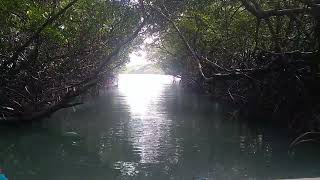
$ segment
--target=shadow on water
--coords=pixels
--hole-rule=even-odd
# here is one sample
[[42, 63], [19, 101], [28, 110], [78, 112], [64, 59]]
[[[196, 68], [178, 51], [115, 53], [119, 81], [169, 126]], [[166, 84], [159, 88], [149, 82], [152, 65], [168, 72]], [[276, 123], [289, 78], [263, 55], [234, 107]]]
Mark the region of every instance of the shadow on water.
[[[157, 180], [172, 179], [182, 179], [191, 180], [197, 177], [202, 177], [210, 179], [265, 179], [315, 177], [320, 176], [320, 158], [318, 154], [320, 147], [309, 144], [296, 147], [292, 153], [288, 155], [288, 147], [290, 140], [286, 131], [263, 124], [252, 124], [238, 119], [235, 115], [236, 111], [230, 107], [210, 101], [209, 97], [185, 92], [176, 85], [171, 83], [170, 77], [150, 75], [139, 76], [134, 75], [120, 79], [119, 88], [114, 89], [99, 97], [90, 99], [86, 104], [76, 108], [61, 111], [48, 120], [26, 127], [0, 127], [0, 165], [10, 179], [19, 180], [67, 180], [135, 179], [153, 179]], [[147, 82], [148, 86], [142, 86]]]

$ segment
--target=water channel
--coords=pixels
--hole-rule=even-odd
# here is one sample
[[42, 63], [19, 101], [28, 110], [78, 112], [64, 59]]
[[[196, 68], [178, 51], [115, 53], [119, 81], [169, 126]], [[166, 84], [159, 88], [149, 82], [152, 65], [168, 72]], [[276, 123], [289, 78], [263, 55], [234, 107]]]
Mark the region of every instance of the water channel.
[[225, 113], [228, 108], [213, 101], [205, 95], [200, 95], [184, 91], [171, 76], [159, 75], [120, 75], [119, 86], [108, 90], [97, 97], [93, 97], [81, 106], [60, 111], [41, 123], [37, 123], [20, 127], [0, 127], [0, 165], [10, 180], [127, 180], [165, 180], [228, 179], [270, 179], [320, 177], [320, 147], [313, 144], [305, 144], [297, 147], [291, 152], [287, 151], [291, 140], [285, 130], [258, 123], [253, 124], [240, 120], [233, 116], [231, 107], [230, 114]]

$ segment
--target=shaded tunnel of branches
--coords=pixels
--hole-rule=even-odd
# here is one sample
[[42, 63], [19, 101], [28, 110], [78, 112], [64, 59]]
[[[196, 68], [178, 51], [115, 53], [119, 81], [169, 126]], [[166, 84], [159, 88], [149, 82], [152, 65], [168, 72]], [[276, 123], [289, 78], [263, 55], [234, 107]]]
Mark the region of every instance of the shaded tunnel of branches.
[[316, 0], [275, 0], [269, 1], [249, 0], [209, 1], [189, 0], [171, 1], [167, 0], [113, 1], [109, 0], [103, 1], [92, 0], [50, 1], [6, 0], [0, 3], [0, 15], [4, 18], [0, 20], [1, 27], [0, 56], [0, 116], [0, 122], [25, 122], [46, 117], [60, 109], [81, 104], [76, 99], [87, 92], [95, 90], [103, 79], [125, 65], [130, 51], [141, 43], [146, 36], [153, 36], [153, 42], [146, 45], [149, 59], [156, 62], [167, 74], [182, 77], [182, 86], [210, 94], [221, 99], [227, 99], [248, 109], [255, 119], [267, 113], [274, 119], [282, 118], [289, 127], [301, 130], [318, 128], [319, 96], [319, 56], [320, 34], [320, 2]]

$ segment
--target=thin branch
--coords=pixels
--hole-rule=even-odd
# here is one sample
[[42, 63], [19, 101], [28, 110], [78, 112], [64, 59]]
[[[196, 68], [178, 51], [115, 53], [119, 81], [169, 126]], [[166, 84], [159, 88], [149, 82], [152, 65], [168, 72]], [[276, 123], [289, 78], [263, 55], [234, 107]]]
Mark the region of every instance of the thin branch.
[[202, 69], [202, 66], [200, 61], [194, 50], [193, 50], [188, 42], [182, 33], [173, 20], [166, 15], [160, 10], [159, 9], [152, 6], [152, 8], [165, 18], [168, 22], [169, 21], [177, 32], [179, 36], [184, 43], [188, 50], [191, 54], [192, 55], [194, 60], [196, 61], [200, 74], [205, 80], [209, 80], [211, 78], [206, 77]]
[[255, 43], [254, 52], [257, 50], [259, 37], [259, 33], [261, 22], [261, 20], [257, 18], [256, 30], [255, 35]]
[[293, 140], [289, 147], [291, 148], [297, 144], [299, 144], [300, 141], [303, 141], [303, 138], [307, 136], [314, 135], [320, 135], [320, 132], [308, 132], [304, 133], [299, 136], [295, 139]]

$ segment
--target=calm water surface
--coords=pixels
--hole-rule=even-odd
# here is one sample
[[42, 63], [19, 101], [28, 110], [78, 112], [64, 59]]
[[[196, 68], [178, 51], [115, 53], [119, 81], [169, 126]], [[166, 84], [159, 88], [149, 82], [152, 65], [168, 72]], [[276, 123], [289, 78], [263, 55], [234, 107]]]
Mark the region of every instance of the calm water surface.
[[47, 121], [22, 127], [0, 127], [0, 167], [4, 169], [10, 180], [154, 180], [192, 180], [200, 178], [215, 179], [266, 179], [289, 178], [320, 177], [320, 150], [319, 146], [305, 144], [296, 148], [293, 152], [288, 153], [289, 138], [284, 130], [272, 128], [271, 126], [248, 123], [239, 120], [232, 115], [234, 111], [229, 108], [230, 113], [226, 113], [227, 108], [209, 100], [206, 96], [184, 92], [170, 76], [156, 75], [121, 75], [119, 81], [119, 87], [108, 91], [98, 97], [90, 99], [85, 105], [75, 108], [61, 111], [54, 115]]

